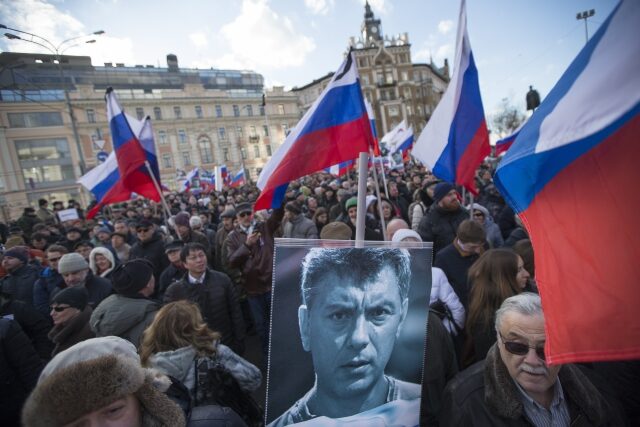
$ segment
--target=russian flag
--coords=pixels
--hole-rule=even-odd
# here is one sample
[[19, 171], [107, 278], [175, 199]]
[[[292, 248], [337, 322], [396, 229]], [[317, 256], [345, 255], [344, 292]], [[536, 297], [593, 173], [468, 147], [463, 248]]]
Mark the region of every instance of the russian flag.
[[230, 185], [232, 188], [236, 188], [240, 186], [245, 184], [245, 180], [244, 169], [241, 169], [240, 171], [233, 176], [231, 180]]
[[519, 134], [526, 121], [521, 124], [521, 125], [517, 127], [515, 131], [508, 136], [497, 141], [495, 147], [495, 155], [497, 156], [504, 152], [506, 152], [511, 146]]
[[342, 162], [340, 163], [324, 169], [325, 172], [333, 175], [339, 177], [345, 175], [348, 171], [350, 167], [354, 164], [354, 160], [348, 160], [350, 161]]
[[414, 135], [412, 126], [409, 126], [409, 128], [399, 136], [401, 136], [401, 139], [394, 148], [392, 154], [399, 151], [402, 153], [403, 160], [408, 160], [409, 156], [409, 151], [412, 149], [414, 141]]
[[637, 32], [640, 19], [640, 2], [633, 0], [621, 2], [574, 60], [544, 101], [528, 121], [503, 159], [496, 175], [496, 185], [523, 221], [531, 237], [535, 252], [536, 276], [545, 312], [547, 360], [553, 364], [640, 358], [640, 331], [638, 269], [640, 257], [640, 234], [636, 225], [640, 204], [640, 193], [636, 187], [640, 179], [638, 163], [640, 152], [640, 39]]
[[78, 182], [93, 194], [96, 199], [97, 203], [87, 214], [87, 218], [91, 219], [100, 211], [102, 207], [108, 204], [131, 200], [131, 191], [124, 187], [123, 182], [120, 178], [120, 174], [116, 157], [115, 152], [112, 152], [107, 158], [105, 162], [97, 166], [79, 179]]
[[455, 67], [448, 87], [414, 146], [412, 154], [431, 169], [438, 178], [464, 186], [472, 193], [477, 194], [474, 176], [477, 168], [490, 153], [489, 137], [479, 88], [478, 75], [473, 56], [466, 27], [466, 0], [462, 0], [460, 11], [456, 47]]
[[185, 180], [182, 184], [180, 188], [179, 192], [185, 192], [191, 190], [194, 186], [193, 180], [199, 180], [199, 168], [197, 168], [197, 167], [193, 169], [186, 175]]
[[226, 165], [222, 165], [220, 168], [220, 172], [222, 179], [223, 184], [225, 185], [229, 185], [231, 180], [231, 177], [229, 173]]
[[[145, 164], [148, 160], [153, 169], [153, 164], [157, 169], [157, 159], [153, 142], [153, 134], [146, 130], [144, 136], [147, 145], [150, 137], [150, 146], [144, 146], [139, 139], [140, 132], [135, 132], [131, 125], [138, 120], [131, 121], [124, 113], [112, 88], [108, 88], [106, 92], [106, 105], [112, 140], [120, 174], [123, 185], [131, 191], [155, 201], [159, 201], [161, 197]], [[150, 131], [150, 122], [148, 124]]]
[[371, 125], [371, 129], [373, 137], [373, 157], [381, 156], [381, 152], [377, 135], [376, 125], [375, 118], [372, 107], [366, 98], [364, 99], [365, 107]]
[[254, 210], [280, 207], [289, 182], [344, 161], [356, 159], [360, 152], [368, 152], [373, 143], [371, 127], [365, 107], [353, 54], [350, 52], [324, 91], [291, 132], [263, 169], [258, 179], [257, 186], [262, 190], [255, 205]]

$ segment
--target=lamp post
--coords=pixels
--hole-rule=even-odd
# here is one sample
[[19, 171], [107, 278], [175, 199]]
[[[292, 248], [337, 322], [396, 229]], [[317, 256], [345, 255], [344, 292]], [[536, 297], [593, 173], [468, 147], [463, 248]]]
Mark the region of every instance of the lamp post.
[[585, 28], [585, 36], [586, 40], [585, 41], [585, 45], [588, 41], [588, 32], [587, 19], [595, 15], [595, 11], [596, 10], [592, 9], [590, 10], [586, 10], [577, 14], [576, 17], [577, 20], [584, 20]]
[[[67, 86], [65, 82], [61, 58], [65, 51], [71, 48], [85, 43], [89, 44], [96, 43], [95, 39], [80, 42], [68, 45], [70, 42], [95, 35], [101, 35], [105, 33], [101, 29], [90, 34], [74, 37], [64, 40], [56, 46], [46, 38], [32, 33], [8, 27], [0, 23], [0, 29], [4, 29], [31, 36], [27, 38], [11, 33], [5, 33], [5, 37], [11, 40], [19, 40], [35, 44], [44, 48], [54, 55], [57, 63], [59, 74], [65, 97], [66, 104], [70, 118], [74, 138], [79, 159], [79, 164], [81, 175], [85, 175], [86, 167], [82, 151], [81, 144], [78, 132], [76, 119], [73, 110]], [[33, 39], [40, 39], [43, 43], [39, 42]]]

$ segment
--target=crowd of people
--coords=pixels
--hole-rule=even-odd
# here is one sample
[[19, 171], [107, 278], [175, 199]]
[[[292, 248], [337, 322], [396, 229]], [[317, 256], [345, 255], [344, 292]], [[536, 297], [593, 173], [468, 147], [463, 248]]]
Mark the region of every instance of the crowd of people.
[[[281, 208], [254, 213], [253, 205], [260, 191], [251, 184], [206, 194], [174, 193], [165, 195], [170, 212], [164, 212], [161, 205], [141, 198], [105, 208], [94, 219], [85, 219], [85, 211], [77, 202], [39, 201], [37, 210], [29, 206], [15, 222], [0, 225], [0, 378], [0, 425], [79, 425], [103, 419], [123, 425], [176, 425], [201, 422], [249, 425], [254, 421], [240, 406], [230, 411], [203, 389], [200, 368], [203, 358], [232, 376], [243, 399], [261, 386], [268, 352], [275, 238], [355, 240], [357, 205], [357, 176], [353, 173], [339, 178], [321, 172], [290, 183]], [[432, 283], [422, 393], [421, 423], [427, 425], [619, 425], [640, 420], [634, 384], [639, 382], [637, 361], [606, 364], [547, 366], [544, 357], [544, 315], [537, 292], [533, 249], [525, 228], [492, 183], [492, 164], [482, 164], [476, 176], [479, 196], [462, 198], [459, 187], [439, 180], [424, 167], [406, 164], [403, 169], [387, 171], [386, 180], [367, 179], [365, 240], [433, 242]], [[245, 360], [247, 335], [258, 336], [264, 363], [257, 367]], [[79, 219], [60, 222], [57, 211], [75, 207]]]

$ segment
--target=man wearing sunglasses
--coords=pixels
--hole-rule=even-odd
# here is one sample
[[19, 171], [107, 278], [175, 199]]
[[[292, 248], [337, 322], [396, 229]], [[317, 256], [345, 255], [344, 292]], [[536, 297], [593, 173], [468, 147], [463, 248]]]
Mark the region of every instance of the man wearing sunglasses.
[[496, 313], [497, 342], [489, 351], [485, 360], [473, 365], [453, 379], [446, 388], [440, 419], [440, 426], [559, 426], [582, 425], [612, 426], [625, 425], [616, 411], [577, 366], [569, 364], [548, 366], [545, 361], [544, 346], [546, 338], [544, 316], [539, 296], [531, 293], [523, 293], [506, 299]]
[[165, 244], [160, 233], [156, 229], [155, 225], [150, 221], [144, 219], [137, 223], [136, 228], [138, 242], [133, 245], [130, 251], [129, 260], [140, 258], [144, 258], [152, 263], [154, 271], [153, 276], [157, 282], [161, 273], [169, 265], [169, 261], [165, 252], [164, 246]]

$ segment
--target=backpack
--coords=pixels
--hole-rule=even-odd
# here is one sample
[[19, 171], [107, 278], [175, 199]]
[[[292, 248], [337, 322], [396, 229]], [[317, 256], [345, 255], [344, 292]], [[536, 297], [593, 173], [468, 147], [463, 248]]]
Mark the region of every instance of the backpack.
[[249, 427], [256, 427], [264, 425], [264, 412], [261, 406], [254, 400], [252, 396], [241, 388], [236, 380], [228, 369], [215, 357], [199, 357], [194, 360], [196, 377], [194, 397], [194, 406], [217, 405], [230, 408], [242, 418]]

